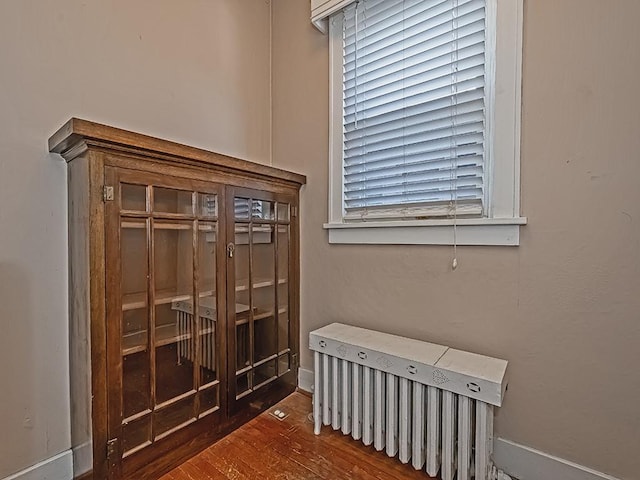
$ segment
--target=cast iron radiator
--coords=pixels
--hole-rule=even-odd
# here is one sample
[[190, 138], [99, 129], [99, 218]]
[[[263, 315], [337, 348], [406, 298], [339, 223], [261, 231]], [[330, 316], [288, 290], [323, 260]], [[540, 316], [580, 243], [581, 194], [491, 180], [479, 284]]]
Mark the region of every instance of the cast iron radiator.
[[440, 474], [442, 480], [490, 479], [492, 475], [493, 420], [494, 406], [500, 406], [506, 389], [506, 361], [434, 344], [341, 324], [335, 323], [310, 332], [310, 347], [314, 352], [314, 372], [313, 413], [315, 434], [320, 434], [323, 425], [331, 427], [393, 457], [397, 456], [402, 463], [411, 463], [415, 469], [424, 469], [431, 477]]

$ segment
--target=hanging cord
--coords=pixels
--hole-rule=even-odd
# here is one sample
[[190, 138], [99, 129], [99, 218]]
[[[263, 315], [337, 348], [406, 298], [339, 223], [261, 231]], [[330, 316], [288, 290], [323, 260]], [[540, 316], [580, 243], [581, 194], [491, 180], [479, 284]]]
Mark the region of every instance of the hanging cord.
[[354, 25], [355, 33], [354, 58], [354, 96], [355, 100], [354, 105], [354, 127], [357, 131], [358, 127], [358, 55], [359, 51], [358, 42], [358, 13], [360, 1], [356, 1], [355, 6], [355, 27]]
[[452, 270], [456, 270], [458, 265], [457, 254], [457, 210], [458, 206], [457, 197], [457, 143], [456, 139], [457, 133], [457, 97], [458, 45], [458, 34], [457, 30], [458, 26], [458, 0], [453, 0], [452, 20], [453, 48], [451, 56], [452, 60], [452, 106], [452, 143], [451, 182], [453, 210], [453, 249]]

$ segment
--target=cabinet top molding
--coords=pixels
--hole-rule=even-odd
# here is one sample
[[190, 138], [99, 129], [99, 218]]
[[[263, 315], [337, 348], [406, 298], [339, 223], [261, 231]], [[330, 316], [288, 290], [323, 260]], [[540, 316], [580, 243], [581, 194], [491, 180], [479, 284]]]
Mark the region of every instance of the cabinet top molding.
[[306, 176], [292, 172], [177, 143], [77, 118], [72, 118], [48, 139], [49, 152], [59, 153], [68, 163], [91, 147], [124, 152], [128, 152], [154, 160], [162, 159], [190, 165], [196, 164], [203, 167], [212, 167], [233, 173], [248, 173], [302, 185], [306, 183]]

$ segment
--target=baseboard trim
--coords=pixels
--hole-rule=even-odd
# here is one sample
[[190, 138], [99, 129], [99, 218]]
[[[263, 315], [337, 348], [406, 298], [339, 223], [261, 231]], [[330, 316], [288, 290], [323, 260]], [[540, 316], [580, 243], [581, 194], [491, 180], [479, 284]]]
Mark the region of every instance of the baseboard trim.
[[501, 438], [495, 438], [494, 443], [494, 462], [499, 469], [520, 480], [546, 480], [551, 479], [574, 480], [620, 480], [612, 476], [526, 446]]
[[66, 450], [50, 458], [36, 464], [21, 471], [4, 478], [3, 480], [71, 480], [73, 476], [72, 450]]
[[312, 370], [304, 369], [300, 367], [298, 373], [298, 388], [307, 392], [311, 393], [313, 392], [314, 378], [314, 374]]

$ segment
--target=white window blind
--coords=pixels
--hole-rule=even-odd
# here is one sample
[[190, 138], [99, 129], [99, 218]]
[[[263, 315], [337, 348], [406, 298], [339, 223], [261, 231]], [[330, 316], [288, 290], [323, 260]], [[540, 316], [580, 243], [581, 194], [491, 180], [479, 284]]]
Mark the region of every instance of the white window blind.
[[344, 9], [343, 36], [343, 180], [344, 218], [350, 220], [435, 217], [458, 215], [483, 215], [485, 155], [485, 0], [361, 0]]

